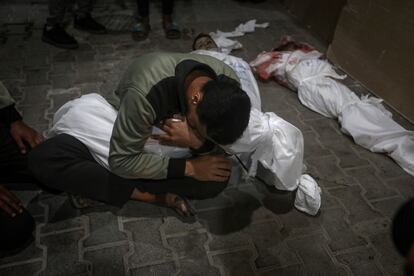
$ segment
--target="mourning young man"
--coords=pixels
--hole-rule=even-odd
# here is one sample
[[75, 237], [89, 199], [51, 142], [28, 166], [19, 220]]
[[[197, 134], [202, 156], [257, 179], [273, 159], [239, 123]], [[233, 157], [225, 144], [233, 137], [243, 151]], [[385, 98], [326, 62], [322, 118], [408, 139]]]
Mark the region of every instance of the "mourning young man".
[[[238, 79], [233, 70], [222, 62], [212, 57], [192, 54], [164, 53], [155, 53], [138, 57], [125, 73], [115, 93], [106, 99], [118, 111], [110, 140], [109, 171], [96, 162], [87, 147], [77, 139], [67, 134], [58, 135], [47, 141], [31, 153], [29, 165], [35, 176], [47, 186], [121, 206], [129, 199], [165, 204], [187, 215], [189, 210], [184, 197], [199, 199], [213, 197], [225, 189], [230, 173], [230, 162], [223, 154], [211, 154], [199, 155], [211, 150], [215, 143], [224, 145], [235, 142], [242, 134], [248, 124], [251, 104], [249, 98], [239, 86]], [[144, 151], [145, 142], [151, 136], [152, 126], [160, 126], [167, 134], [153, 137], [171, 145], [191, 148], [195, 157], [187, 159], [166, 157]]]
[[25, 209], [18, 198], [9, 191], [10, 188], [23, 188], [23, 183], [28, 183], [36, 181], [31, 176], [27, 168], [27, 153], [29, 149], [38, 145], [43, 141], [43, 137], [33, 129], [24, 123], [21, 116], [16, 110], [14, 106], [15, 102], [10, 96], [5, 86], [0, 81], [0, 257], [14, 253], [24, 248], [31, 239], [35, 224], [33, 218]]

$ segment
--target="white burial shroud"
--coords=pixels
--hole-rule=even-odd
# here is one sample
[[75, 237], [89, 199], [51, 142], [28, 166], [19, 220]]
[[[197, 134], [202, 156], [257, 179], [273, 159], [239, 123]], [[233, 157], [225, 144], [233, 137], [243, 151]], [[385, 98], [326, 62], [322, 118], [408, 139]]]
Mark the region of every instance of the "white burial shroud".
[[[314, 51], [306, 53], [300, 50], [280, 52], [281, 56], [265, 70], [280, 80], [286, 80], [289, 86], [297, 88], [299, 98], [302, 104], [314, 111], [330, 118], [337, 118], [341, 126], [341, 131], [348, 135], [352, 136], [355, 142], [371, 151], [386, 154], [396, 161], [405, 171], [414, 176], [414, 132], [406, 130], [392, 119], [392, 114], [383, 107], [381, 99], [365, 96], [360, 98], [346, 86], [335, 80], [346, 78], [336, 73], [328, 61], [320, 59], [321, 53]], [[256, 67], [273, 58], [271, 53], [263, 53], [250, 63], [251, 66]]]
[[[259, 162], [279, 179], [280, 183], [273, 183], [278, 189], [292, 191], [297, 189], [295, 204], [296, 208], [314, 216], [318, 211], [321, 204], [320, 189], [314, 179], [308, 175], [303, 175], [303, 160], [304, 146], [302, 133], [294, 126], [273, 113], [261, 113], [260, 108], [260, 96], [257, 84], [248, 64], [241, 59], [220, 53], [208, 51], [197, 51], [197, 53], [210, 55], [219, 59], [231, 66], [241, 80], [242, 87], [250, 97], [252, 105], [249, 124], [242, 137], [232, 145], [224, 147], [227, 151], [235, 154], [252, 153], [249, 172], [253, 177], [256, 173], [257, 162]], [[49, 132], [49, 137], [64, 133], [71, 135], [85, 144], [97, 162], [108, 169], [109, 145], [113, 126], [117, 116], [117, 111], [101, 96], [97, 94], [88, 94], [67, 103], [58, 110], [54, 117], [53, 126]], [[148, 152], [176, 157], [184, 157], [189, 155], [189, 149], [178, 148], [159, 145], [155, 140], [149, 140], [143, 149]], [[162, 131], [154, 128], [153, 131]]]

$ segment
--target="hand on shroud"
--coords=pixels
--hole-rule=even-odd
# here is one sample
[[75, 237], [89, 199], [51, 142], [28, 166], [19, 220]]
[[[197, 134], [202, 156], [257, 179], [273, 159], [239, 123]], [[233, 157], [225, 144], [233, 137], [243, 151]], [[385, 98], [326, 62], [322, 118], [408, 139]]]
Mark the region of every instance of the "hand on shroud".
[[30, 145], [31, 149], [43, 142], [43, 136], [23, 122], [24, 121], [20, 120], [12, 123], [11, 122], [10, 129], [10, 133], [13, 138], [16, 142], [22, 154], [25, 154], [27, 151], [26, 147], [25, 142]]
[[196, 179], [200, 181], [211, 181], [222, 182], [227, 181], [230, 176], [231, 172], [231, 161], [222, 154], [215, 155], [208, 155], [202, 156], [192, 159], [186, 160], [186, 168], [185, 175]]
[[166, 134], [155, 134], [150, 137], [154, 139], [160, 141], [160, 143], [173, 146], [182, 147], [189, 147], [195, 149], [199, 148], [204, 144], [204, 139], [198, 135], [196, 133], [187, 123], [186, 119], [181, 120], [175, 119], [167, 119], [161, 127], [162, 130], [166, 132]]

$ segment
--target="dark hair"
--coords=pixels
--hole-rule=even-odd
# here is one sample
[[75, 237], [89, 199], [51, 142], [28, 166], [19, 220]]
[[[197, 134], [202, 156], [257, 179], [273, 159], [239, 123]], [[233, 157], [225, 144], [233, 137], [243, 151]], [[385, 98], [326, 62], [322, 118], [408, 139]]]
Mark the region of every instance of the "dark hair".
[[203, 97], [197, 108], [197, 114], [201, 123], [206, 124], [207, 135], [217, 143], [223, 145], [231, 144], [241, 137], [249, 122], [251, 104], [248, 95], [239, 87], [237, 82], [229, 79], [210, 80], [202, 87]]

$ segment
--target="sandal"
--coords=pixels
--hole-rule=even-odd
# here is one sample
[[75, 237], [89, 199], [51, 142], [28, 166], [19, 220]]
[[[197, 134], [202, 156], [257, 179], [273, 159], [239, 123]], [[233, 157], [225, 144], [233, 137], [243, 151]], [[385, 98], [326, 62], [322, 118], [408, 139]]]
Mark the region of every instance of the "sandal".
[[183, 218], [194, 217], [196, 213], [196, 212], [187, 199], [183, 197], [171, 193], [167, 193], [165, 196], [165, 202], [166, 206], [172, 208]]
[[140, 22], [137, 22], [133, 27], [131, 31], [132, 33], [132, 38], [137, 41], [140, 41], [145, 40], [148, 36], [150, 29], [151, 29], [149, 24], [145, 24]]
[[217, 45], [213, 39], [209, 34], [201, 33], [194, 39], [194, 41], [192, 47], [193, 50], [218, 50], [218, 46]]
[[164, 26], [165, 35], [167, 39], [179, 39], [181, 36], [181, 32], [178, 25], [177, 24], [173, 22], [168, 22], [170, 23], [165, 23], [163, 24]]

